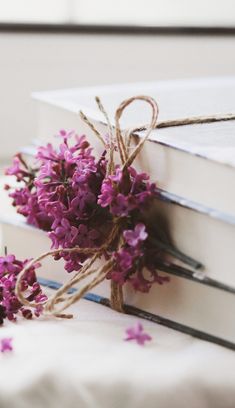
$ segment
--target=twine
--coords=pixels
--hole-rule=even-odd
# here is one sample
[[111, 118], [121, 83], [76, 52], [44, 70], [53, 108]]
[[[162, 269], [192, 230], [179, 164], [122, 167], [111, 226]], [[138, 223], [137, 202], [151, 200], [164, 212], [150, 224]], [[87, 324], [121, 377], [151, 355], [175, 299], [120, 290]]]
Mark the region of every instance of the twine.
[[[224, 114], [218, 114], [202, 116], [193, 117], [178, 119], [173, 120], [159, 121], [156, 126], [156, 128], [163, 128], [179, 126], [191, 125], [200, 124], [206, 124], [225, 121], [235, 120], [235, 114], [233, 113], [228, 113]], [[145, 127], [139, 129], [139, 130], [143, 130], [146, 128]]]
[[[44, 313], [64, 318], [71, 318], [72, 314], [67, 314], [61, 313], [66, 309], [73, 304], [78, 301], [88, 292], [102, 282], [113, 267], [113, 261], [112, 259], [103, 264], [98, 270], [94, 268], [95, 261], [100, 258], [113, 242], [117, 240], [118, 244], [117, 247], [121, 246], [120, 238], [121, 228], [120, 229], [121, 219], [117, 219], [105, 243], [100, 248], [83, 248], [77, 247], [63, 249], [63, 248], [46, 252], [34, 259], [21, 271], [17, 277], [15, 293], [17, 297], [22, 304], [28, 307], [33, 307], [44, 306]], [[123, 172], [130, 166], [141, 151], [152, 130], [159, 128], [210, 123], [222, 121], [235, 120], [235, 114], [230, 114], [203, 116], [157, 122], [159, 111], [157, 103], [154, 99], [148, 96], [140, 95], [124, 100], [120, 105], [116, 111], [115, 118], [115, 129], [113, 129], [108, 116], [99, 98], [96, 96], [96, 101], [99, 108], [106, 120], [108, 127], [109, 136], [108, 145], [100, 133], [83, 112], [80, 112], [81, 119], [87, 124], [96, 136], [106, 148], [109, 154], [106, 177], [114, 172], [114, 159], [115, 143], [117, 144], [118, 152], [122, 166]], [[85, 261], [81, 269], [52, 296], [47, 300], [40, 302], [29, 302], [24, 296], [21, 282], [23, 277], [32, 266], [50, 256], [53, 256], [64, 252], [71, 253], [75, 252], [87, 255], [91, 255], [91, 257]], [[152, 112], [151, 120], [149, 125], [127, 130], [124, 136], [121, 130], [120, 123], [121, 117], [124, 111], [129, 105], [137, 100], [144, 101], [150, 105]], [[111, 280], [111, 294], [110, 303], [112, 308], [123, 313], [123, 298], [122, 287]], [[137, 131], [143, 131], [147, 132], [130, 154], [131, 136]], [[68, 290], [83, 280], [93, 276], [91, 280], [86, 284], [75, 294], [67, 295]]]

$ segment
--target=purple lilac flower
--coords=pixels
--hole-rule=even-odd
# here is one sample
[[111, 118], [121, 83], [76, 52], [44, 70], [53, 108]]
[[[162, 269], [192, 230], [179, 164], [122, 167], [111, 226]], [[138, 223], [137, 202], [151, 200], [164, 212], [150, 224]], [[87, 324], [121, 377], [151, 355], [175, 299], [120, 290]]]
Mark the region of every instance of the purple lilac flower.
[[[22, 180], [26, 185], [10, 193], [18, 212], [25, 216], [29, 223], [48, 231], [52, 242], [52, 248], [69, 248], [74, 246], [91, 247], [102, 245], [105, 235], [98, 232], [110, 218], [109, 212], [102, 209], [97, 203], [97, 199], [106, 171], [105, 154], [97, 161], [92, 154], [92, 150], [84, 135], [80, 136], [76, 135], [74, 131], [68, 131], [61, 129], [58, 136], [63, 140], [57, 150], [50, 144], [39, 148], [36, 157], [39, 167]], [[79, 270], [84, 259], [84, 255], [65, 254], [61, 250], [61, 254], [57, 255], [56, 259], [64, 258], [66, 262], [65, 267], [68, 271]], [[14, 173], [17, 177], [19, 170], [18, 163], [15, 163]]]
[[23, 180], [24, 180], [25, 177], [29, 177], [30, 175], [30, 171], [29, 173], [27, 166], [26, 168], [24, 161], [23, 163], [22, 156], [19, 154], [14, 157], [12, 166], [7, 169], [6, 174], [9, 175], [16, 176], [17, 181], [19, 182]]
[[58, 135], [55, 136], [60, 137], [64, 139], [65, 140], [66, 140], [72, 137], [75, 133], [75, 131], [73, 130], [67, 131], [64, 129], [60, 129]]
[[159, 258], [159, 252], [152, 246], [151, 241], [148, 240], [148, 234], [146, 226], [142, 223], [138, 223], [133, 229], [125, 230], [123, 233], [124, 243], [121, 248], [112, 254], [114, 262], [113, 270], [107, 274], [107, 278], [111, 279], [121, 285], [128, 283], [136, 290], [146, 293], [150, 290], [153, 283], [162, 284], [169, 281], [169, 277], [161, 276], [159, 275], [156, 269], [157, 262]]
[[126, 242], [131, 246], [136, 247], [141, 241], [145, 241], [148, 236], [145, 225], [142, 223], [140, 223], [135, 226], [134, 230], [128, 230], [124, 231], [123, 235]]
[[60, 219], [56, 218], [52, 225], [53, 231], [49, 233], [49, 237], [51, 238], [53, 248], [59, 248], [62, 242], [63, 245], [64, 243], [63, 247], [68, 247], [72, 246], [75, 241], [78, 234], [78, 228], [77, 228], [69, 223], [69, 221], [65, 218]]
[[102, 208], [109, 207], [110, 211], [114, 216], [125, 217], [131, 215], [132, 211], [136, 209], [146, 209], [147, 204], [156, 196], [157, 189], [155, 184], [148, 183], [149, 177], [144, 173], [138, 173], [131, 167], [128, 168], [125, 175], [118, 165], [114, 174], [107, 177], [103, 182], [101, 188], [101, 193], [98, 198], [98, 203]]
[[126, 330], [126, 333], [127, 337], [123, 340], [128, 341], [136, 341], [140, 346], [145, 345], [146, 340], [147, 341], [151, 341], [152, 339], [152, 338], [148, 333], [144, 332], [144, 329], [141, 323], [139, 322], [133, 327], [131, 327]]
[[11, 338], [4, 338], [0, 339], [0, 352], [4, 353], [7, 352], [11, 352], [13, 349], [12, 343], [13, 339]]
[[[5, 171], [7, 175], [15, 175], [17, 182], [21, 182], [21, 187], [9, 192], [9, 196], [13, 199], [12, 205], [16, 207], [19, 213], [26, 217], [28, 223], [36, 226], [42, 229], [48, 230], [50, 226], [51, 220], [47, 215], [42, 212], [38, 204], [38, 200], [34, 183], [35, 174], [35, 170], [31, 169], [24, 160], [21, 154], [17, 154], [13, 161], [13, 165]], [[10, 190], [9, 186], [6, 184], [6, 190]]]
[[98, 239], [99, 235], [98, 231], [94, 229], [88, 229], [88, 227], [84, 224], [80, 224], [78, 228], [78, 245], [79, 243], [81, 247], [93, 247], [95, 243], [96, 240]]
[[[95, 215], [99, 208], [97, 205], [97, 195], [104, 177], [106, 169], [104, 165], [104, 159], [100, 159], [97, 163], [91, 154], [91, 150], [84, 136], [79, 137], [61, 130], [60, 134], [63, 138], [63, 142], [60, 146], [58, 152], [53, 151], [53, 161], [49, 159], [44, 150], [40, 157], [42, 164], [35, 180], [39, 205], [53, 220], [49, 234], [52, 241], [52, 248], [67, 248], [75, 246], [86, 247], [93, 247], [99, 244], [97, 240], [100, 236], [97, 229], [98, 225], [93, 229], [89, 221], [95, 219]], [[84, 259], [84, 255], [74, 254], [67, 254], [61, 251], [61, 255], [57, 256], [56, 259], [62, 257], [66, 260], [65, 268], [70, 272], [73, 270], [79, 270]], [[75, 144], [70, 147], [68, 143], [68, 137], [75, 136]], [[104, 219], [99, 215], [98, 224], [103, 225]]]
[[6, 272], [10, 273], [14, 273], [16, 271], [16, 267], [14, 264], [15, 260], [15, 256], [13, 255], [7, 255], [9, 256], [1, 257], [0, 258], [0, 277], [4, 277], [3, 276]]
[[57, 161], [57, 154], [55, 150], [52, 145], [53, 144], [48, 143], [46, 146], [42, 146], [38, 147], [37, 153], [36, 155], [36, 159], [41, 160], [48, 160]]
[[[8, 255], [4, 257], [0, 257], [0, 266], [1, 270], [0, 281], [0, 324], [3, 324], [5, 318], [15, 321], [16, 317], [19, 312], [27, 319], [32, 318], [33, 314], [31, 310], [24, 307], [17, 298], [15, 294], [15, 287], [17, 276], [20, 272], [26, 265], [28, 262], [28, 260], [22, 261], [17, 260], [14, 255]], [[40, 286], [36, 279], [35, 269], [39, 267], [41, 264], [36, 264], [29, 269], [26, 273], [22, 280], [22, 289], [25, 293], [25, 297], [30, 301], [34, 301], [39, 302], [43, 301], [47, 299], [46, 295], [44, 295]], [[35, 315], [40, 315], [39, 311], [37, 310]]]
[[119, 217], [123, 217], [128, 216], [130, 209], [129, 203], [128, 202], [128, 198], [126, 197], [122, 194], [118, 193], [114, 200], [111, 202], [110, 209], [111, 213], [115, 216]]
[[[84, 135], [79, 136], [73, 131], [68, 131], [61, 129], [58, 135], [62, 141], [57, 149], [50, 144], [39, 148], [36, 157], [38, 166], [33, 169], [26, 165], [21, 155], [16, 156], [12, 167], [7, 170], [7, 174], [15, 175], [16, 179], [21, 182], [21, 187], [9, 193], [18, 212], [26, 217], [28, 223], [47, 231], [52, 243], [52, 248], [61, 249], [61, 252], [54, 256], [55, 260], [63, 258], [65, 262], [65, 268], [68, 272], [79, 271], [89, 254], [69, 253], [62, 250], [77, 246], [81, 248], [92, 248], [102, 246], [112, 227], [114, 219], [122, 219], [122, 246], [116, 251], [115, 244], [108, 248], [105, 255], [106, 259], [112, 258], [114, 262], [113, 270], [107, 274], [107, 278], [113, 280], [121, 285], [128, 283], [136, 290], [148, 293], [153, 283], [163, 284], [168, 278], [160, 276], [156, 270], [157, 262], [162, 255], [150, 239], [152, 233], [147, 224], [143, 222], [148, 207], [156, 196], [157, 188], [155, 184], [149, 182], [149, 177], [144, 173], [138, 173], [132, 166], [123, 171], [120, 166], [116, 166], [114, 173], [106, 177], [106, 169], [107, 165], [106, 152], [97, 161], [92, 154], [92, 150]], [[3, 276], [5, 290], [14, 286], [14, 280], [12, 276], [6, 279], [1, 272], [16, 265], [11, 258], [7, 264], [2, 265], [0, 260], [0, 280]], [[19, 306], [16, 299], [11, 299], [11, 308], [7, 303], [4, 310], [0, 310], [0, 323], [4, 318], [4, 312], [10, 318], [14, 319], [14, 312]], [[21, 282], [25, 290], [36, 281], [32, 270], [30, 281]], [[36, 290], [34, 285], [30, 296], [40, 297]], [[29, 319], [31, 311], [22, 310], [22, 314]], [[10, 186], [5, 186], [8, 191]]]

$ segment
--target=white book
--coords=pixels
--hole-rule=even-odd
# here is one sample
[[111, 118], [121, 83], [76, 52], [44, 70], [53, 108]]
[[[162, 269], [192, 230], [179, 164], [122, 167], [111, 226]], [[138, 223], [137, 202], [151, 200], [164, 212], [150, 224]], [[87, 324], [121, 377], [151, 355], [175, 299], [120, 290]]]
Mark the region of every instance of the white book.
[[[185, 201], [179, 197], [162, 191], [160, 198], [155, 201], [155, 205], [151, 215], [153, 226], [156, 225], [156, 237], [159, 232], [159, 227], [163, 231], [167, 241], [171, 242], [171, 244], [181, 252], [196, 260], [203, 265], [203, 271], [196, 272], [196, 276], [202, 279], [208, 279], [218, 285], [223, 285], [235, 290], [235, 258], [234, 254], [235, 232], [235, 217], [229, 216], [200, 205]], [[5, 238], [5, 244], [8, 248], [8, 252], [17, 251], [21, 253], [24, 251], [24, 256], [28, 256], [28, 249], [24, 239], [20, 240], [16, 233], [16, 241], [11, 236], [11, 229], [19, 226], [25, 230], [24, 234], [31, 236], [33, 233], [39, 242], [43, 238], [43, 248], [39, 248], [33, 240], [29, 247], [33, 257], [41, 253], [51, 247], [51, 242], [46, 233], [38, 229], [27, 224], [24, 217], [16, 213], [16, 209], [11, 206], [11, 201], [3, 187], [5, 182], [11, 183], [7, 177], [0, 177], [0, 196], [1, 200], [0, 209], [0, 221], [4, 224]], [[179, 260], [173, 260], [180, 266], [184, 266]], [[8, 229], [10, 229], [9, 238], [8, 237]], [[190, 265], [186, 267], [190, 270]], [[55, 265], [52, 270], [56, 269]]]
[[[135, 163], [137, 167], [148, 172], [161, 189], [211, 208], [230, 214], [235, 215], [235, 121], [164, 128], [153, 131], [140, 156]], [[166, 120], [205, 115], [235, 113], [235, 77], [228, 78], [211, 78], [188, 80], [178, 80], [103, 86], [34, 93], [33, 96], [37, 103], [38, 115], [37, 131], [35, 137], [39, 143], [57, 140], [52, 137], [60, 128], [75, 129], [79, 133], [86, 133], [91, 143], [100, 154], [102, 147], [86, 126], [80, 120], [78, 113], [81, 108], [100, 130], [107, 132], [103, 116], [98, 112], [94, 99], [96, 95], [100, 97], [112, 120], [115, 110], [122, 100], [133, 95], [146, 94], [155, 98], [159, 105], [160, 112], [158, 120]], [[123, 129], [147, 123], [150, 116], [142, 102], [131, 105], [121, 121]]]
[[[138, 313], [168, 326], [230, 347], [235, 348], [235, 322], [234, 318], [235, 298], [235, 280], [234, 273], [235, 261], [232, 255], [232, 245], [235, 235], [235, 223], [205, 214], [192, 208], [188, 208], [169, 201], [160, 201], [159, 211], [169, 225], [179, 249], [185, 251], [188, 255], [192, 255], [201, 261], [205, 261], [205, 277], [202, 281], [200, 276], [195, 276], [193, 272], [179, 266], [170, 269], [166, 263], [160, 267], [160, 273], [169, 275], [171, 279], [169, 283], [160, 286], [156, 284], [152, 287], [149, 294], [136, 293], [127, 286], [124, 291], [126, 304], [139, 309]], [[20, 259], [35, 257], [48, 250], [50, 245], [50, 241], [45, 232], [39, 230], [26, 224], [23, 217], [14, 214], [11, 207], [5, 191], [1, 191], [0, 199], [1, 248], [7, 247], [9, 253], [13, 253]], [[49, 257], [38, 271], [38, 275], [43, 278], [61, 283], [69, 279], [70, 275], [64, 271], [62, 260], [58, 262]], [[101, 300], [110, 296], [110, 282], [106, 280], [100, 285], [93, 289], [94, 294], [101, 296]], [[218, 236], [222, 231], [223, 239]], [[133, 308], [126, 310], [133, 313]]]

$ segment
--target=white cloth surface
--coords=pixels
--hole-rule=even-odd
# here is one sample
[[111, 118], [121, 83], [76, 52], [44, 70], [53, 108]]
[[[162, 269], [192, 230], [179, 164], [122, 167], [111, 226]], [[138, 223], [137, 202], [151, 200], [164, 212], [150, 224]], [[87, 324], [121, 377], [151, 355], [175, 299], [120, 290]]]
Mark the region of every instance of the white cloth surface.
[[235, 352], [223, 348], [194, 338], [150, 322], [142, 321], [145, 329], [154, 339], [143, 347], [131, 342], [123, 341], [126, 329], [140, 320], [132, 316], [120, 314], [105, 307], [82, 299], [72, 310], [75, 316], [72, 320], [42, 318], [31, 321], [21, 320], [16, 323], [7, 323], [0, 330], [0, 338], [13, 337], [14, 352], [0, 354], [0, 408], [81, 408], [85, 407], [94, 408], [166, 408], [209, 408], [235, 408]]

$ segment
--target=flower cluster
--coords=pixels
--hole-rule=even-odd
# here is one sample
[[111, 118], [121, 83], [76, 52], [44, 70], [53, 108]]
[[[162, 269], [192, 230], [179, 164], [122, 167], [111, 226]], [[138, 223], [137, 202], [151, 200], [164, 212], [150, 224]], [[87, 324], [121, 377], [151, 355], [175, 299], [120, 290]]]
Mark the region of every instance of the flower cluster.
[[117, 217], [126, 217], [132, 214], [134, 210], [142, 211], [146, 210], [147, 206], [155, 196], [157, 191], [155, 183], [149, 183], [149, 176], [144, 173], [137, 173], [133, 167], [129, 167], [126, 171], [121, 170], [119, 166], [117, 166], [114, 174], [107, 177], [102, 184], [101, 189], [101, 193], [99, 196], [98, 203], [102, 207], [108, 207], [111, 214]]
[[[84, 136], [79, 137], [73, 132], [68, 132], [61, 130], [59, 136], [63, 139], [58, 150], [50, 144], [39, 148], [36, 157], [39, 164], [38, 170], [34, 171], [33, 186], [33, 194], [30, 190], [31, 200], [28, 200], [28, 185], [15, 191], [9, 195], [14, 199], [13, 205], [18, 206], [18, 211], [27, 217], [29, 223], [48, 230], [52, 243], [52, 248], [68, 248], [76, 246], [92, 248], [100, 245], [105, 236], [102, 226], [108, 223], [111, 217], [107, 216], [107, 211], [103, 210], [97, 203], [97, 199], [106, 170], [106, 162], [103, 156], [97, 162], [92, 154], [92, 150]], [[62, 257], [66, 260], [65, 267], [68, 272], [80, 269], [82, 262], [87, 258], [82, 254], [75, 253], [71, 254], [61, 252], [56, 259]], [[25, 181], [26, 174], [14, 164], [12, 168], [8, 169], [7, 174], [15, 174], [18, 181]], [[33, 222], [42, 214], [47, 222], [47, 226]], [[69, 140], [72, 136], [76, 142], [69, 146]]]
[[[44, 230], [49, 230], [51, 226], [52, 219], [43, 212], [38, 203], [38, 198], [36, 190], [34, 183], [35, 175], [37, 171], [36, 169], [32, 169], [24, 160], [21, 154], [17, 154], [14, 158], [13, 165], [6, 170], [7, 175], [15, 176], [18, 183], [20, 183], [20, 188], [17, 188], [8, 194], [13, 200], [12, 205], [17, 208], [17, 212], [21, 214], [26, 217], [28, 223], [37, 227]], [[5, 189], [10, 191], [10, 186], [6, 184]]]
[[[23, 307], [22, 305], [15, 295], [15, 288], [17, 276], [27, 264], [29, 260], [21, 261], [17, 260], [14, 255], [8, 255], [4, 257], [0, 257], [0, 325], [3, 324], [5, 318], [15, 322], [16, 316], [20, 311], [24, 318], [29, 319], [33, 317], [32, 311], [28, 308]], [[22, 280], [22, 290], [25, 294], [26, 299], [30, 301], [41, 302], [47, 299], [46, 295], [43, 292], [36, 278], [35, 269], [41, 265], [37, 264], [28, 269]], [[38, 306], [34, 311], [34, 315], [39, 316], [42, 311], [42, 307]]]
[[122, 285], [128, 282], [132, 285], [134, 289], [143, 292], [148, 292], [154, 282], [161, 284], [168, 281], [169, 279], [158, 274], [156, 270], [156, 263], [159, 258], [159, 254], [149, 238], [146, 230], [146, 226], [142, 223], [138, 223], [133, 230], [124, 230], [123, 235], [123, 240], [124, 242], [121, 248], [117, 251], [113, 253], [114, 265], [113, 270], [109, 273], [108, 277], [120, 285]]
[[68, 132], [61, 130], [58, 136], [63, 140], [57, 149], [50, 144], [39, 148], [36, 156], [38, 168], [32, 169], [26, 164], [20, 155], [16, 156], [12, 167], [8, 169], [7, 174], [15, 175], [21, 186], [10, 194], [18, 211], [26, 217], [29, 223], [47, 231], [52, 243], [52, 248], [61, 250], [54, 259], [65, 258], [65, 268], [68, 272], [79, 271], [86, 259], [90, 256], [89, 252], [83, 253], [74, 252], [70, 253], [62, 250], [73, 247], [86, 248], [100, 248], [107, 240], [115, 222], [119, 224], [119, 235], [105, 252], [105, 256], [113, 260], [114, 267], [112, 271], [107, 273], [107, 277], [122, 285], [128, 281], [136, 290], [147, 292], [155, 281], [161, 284], [168, 279], [159, 276], [156, 270], [156, 262], [162, 254], [151, 239], [152, 232], [147, 223], [146, 212], [156, 196], [157, 192], [156, 184], [150, 183], [148, 176], [144, 173], [138, 173], [133, 167], [123, 168], [116, 166], [112, 175], [106, 175], [107, 169], [106, 151], [97, 161], [92, 154], [92, 150], [84, 136], [78, 136], [73, 132]]
[[[71, 132], [67, 132], [63, 130], [59, 133], [63, 140], [58, 150], [54, 149], [50, 144], [38, 150], [37, 157], [41, 165], [34, 183], [36, 187], [39, 206], [44, 213], [52, 219], [51, 229], [49, 233], [52, 243], [52, 248], [70, 248], [76, 246], [83, 248], [93, 248], [100, 245], [105, 237], [101, 227], [104, 223], [108, 221], [107, 215], [97, 204], [97, 199], [106, 169], [106, 162], [103, 156], [97, 162], [92, 154], [92, 150], [89, 145], [84, 136], [79, 137]], [[80, 269], [82, 262], [87, 258], [82, 254], [75, 253], [71, 254], [61, 252], [57, 259], [62, 256], [65, 260], [65, 269], [69, 272]], [[76, 143], [69, 145], [69, 139], [73, 136]]]

